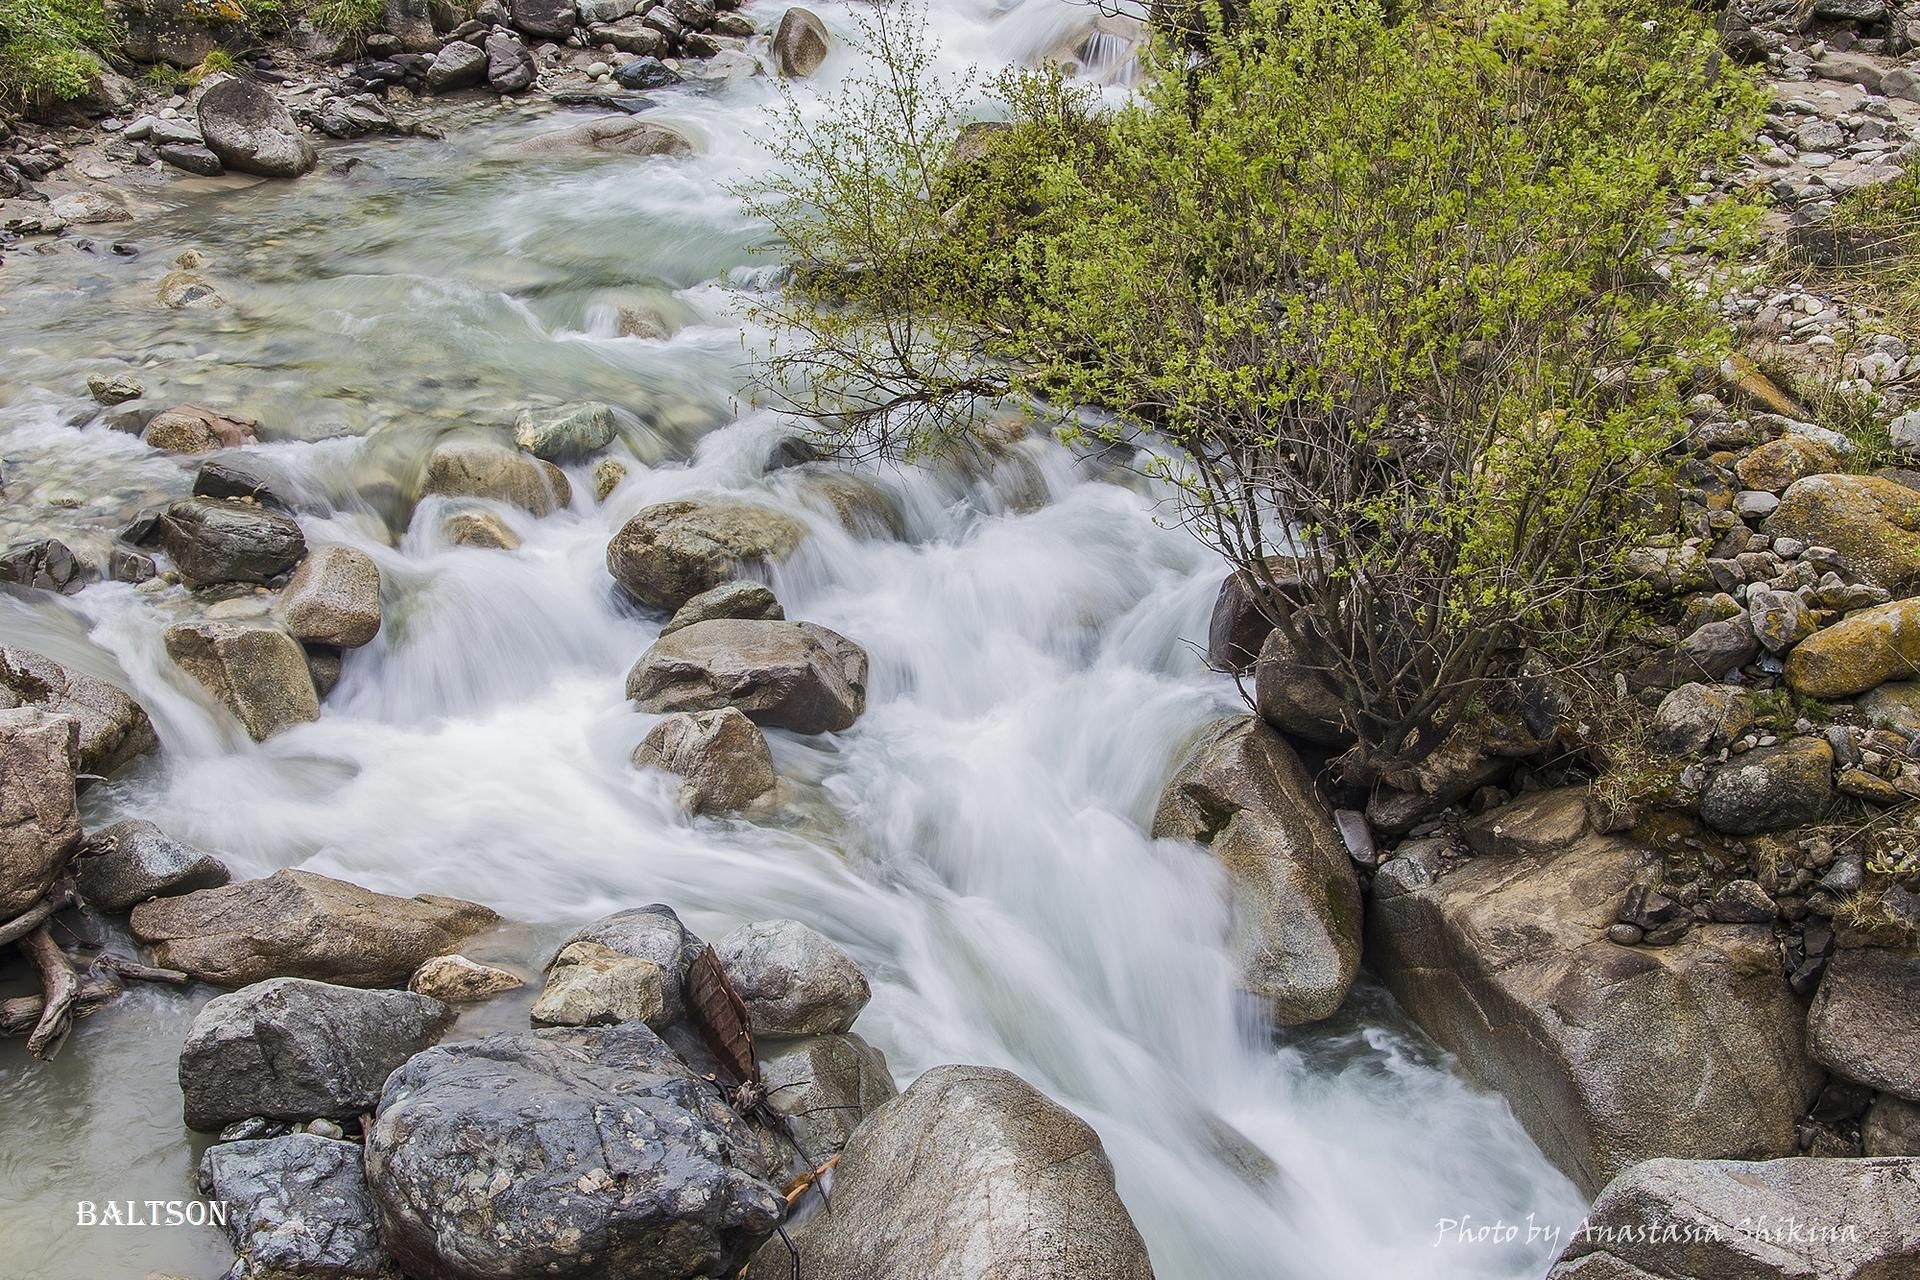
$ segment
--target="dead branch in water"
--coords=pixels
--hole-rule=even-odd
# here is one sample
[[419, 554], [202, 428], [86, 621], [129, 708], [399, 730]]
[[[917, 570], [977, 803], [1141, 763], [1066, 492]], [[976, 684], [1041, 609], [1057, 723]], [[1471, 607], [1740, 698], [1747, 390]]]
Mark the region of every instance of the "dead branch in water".
[[[40, 1021], [45, 1005], [45, 998], [41, 995], [28, 995], [0, 1000], [0, 1037], [14, 1037], [29, 1034]], [[75, 1016], [86, 1017], [121, 993], [121, 988], [114, 982], [83, 978], [74, 1010]]]
[[24, 939], [59, 911], [75, 902], [71, 887], [61, 885], [49, 893], [33, 906], [12, 920], [0, 925], [0, 945], [10, 944]]
[[27, 1049], [36, 1058], [49, 1061], [56, 1055], [72, 1023], [74, 1009], [80, 990], [79, 978], [45, 924], [40, 924], [29, 936], [23, 947], [40, 972], [45, 1004], [37, 1023], [28, 1038]]

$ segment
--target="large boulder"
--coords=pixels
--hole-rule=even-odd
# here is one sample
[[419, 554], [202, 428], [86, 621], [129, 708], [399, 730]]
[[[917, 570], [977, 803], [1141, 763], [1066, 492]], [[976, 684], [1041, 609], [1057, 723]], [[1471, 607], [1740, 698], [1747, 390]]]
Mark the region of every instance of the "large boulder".
[[[1073, 1280], [1151, 1280], [1153, 1273], [1146, 1246], [1114, 1187], [1113, 1170], [1096, 1133], [1083, 1121], [1007, 1071], [972, 1065], [934, 1067], [860, 1125], [842, 1153], [833, 1184], [832, 1208], [789, 1230], [809, 1280]], [[765, 1246], [750, 1268], [753, 1275], [783, 1275], [788, 1253], [777, 1240]]]
[[232, 583], [267, 583], [292, 570], [308, 552], [299, 524], [285, 514], [241, 501], [200, 497], [182, 500], [171, 504], [156, 525], [157, 538], [188, 586], [201, 587]]
[[513, 450], [482, 441], [458, 439], [441, 442], [429, 455], [422, 493], [450, 497], [473, 497], [509, 503], [536, 516], [546, 516], [571, 502], [571, 487], [565, 475], [556, 467]]
[[830, 940], [803, 923], [788, 918], [750, 923], [732, 931], [713, 946], [715, 951], [746, 1008], [755, 1033], [779, 1037], [834, 1034], [848, 1031], [870, 998], [869, 982], [851, 958]]
[[1836, 950], [1825, 971], [1808, 1017], [1809, 1047], [1814, 1058], [1840, 1075], [1913, 1101], [1920, 1101], [1920, 951], [1861, 947]]
[[699, 623], [657, 640], [628, 675], [627, 694], [647, 712], [707, 711], [729, 706], [740, 708], [756, 723], [806, 734], [841, 731], [850, 727], [865, 709], [868, 664], [865, 650], [847, 638], [817, 624], [722, 618]]
[[764, 1042], [757, 1045], [770, 1108], [783, 1116], [802, 1157], [813, 1167], [842, 1150], [862, 1120], [899, 1094], [883, 1054], [859, 1036], [849, 1033]]
[[1920, 597], [1911, 597], [1856, 611], [1835, 624], [1817, 632], [1796, 645], [1787, 659], [1786, 678], [1796, 692], [1816, 698], [1841, 699], [1865, 692], [1889, 680], [1907, 678], [1920, 668]]
[[360, 1144], [296, 1132], [282, 1137], [221, 1143], [208, 1149], [200, 1164], [200, 1189], [229, 1210], [224, 1226], [238, 1256], [225, 1280], [394, 1280], [398, 1274], [381, 1241], [377, 1216], [367, 1189]]
[[175, 663], [239, 721], [254, 741], [263, 741], [296, 725], [319, 719], [318, 697], [303, 649], [295, 639], [277, 628], [222, 622], [183, 623], [168, 628], [164, 635], [165, 650]]
[[451, 40], [437, 52], [428, 66], [424, 77], [427, 90], [432, 93], [445, 93], [478, 85], [485, 79], [489, 65], [489, 56], [478, 44], [460, 40]]
[[779, 560], [792, 553], [805, 535], [805, 526], [787, 514], [758, 504], [732, 500], [679, 500], [648, 506], [627, 522], [608, 545], [608, 571], [627, 594], [642, 604], [673, 611], [694, 597], [736, 577], [744, 566]]
[[0, 711], [0, 923], [13, 918], [37, 902], [51, 887], [80, 840], [81, 831], [77, 808], [75, 767], [77, 751], [75, 722], [36, 707]]
[[178, 1069], [187, 1127], [210, 1132], [251, 1116], [303, 1121], [318, 1117], [346, 1119], [372, 1110], [388, 1075], [410, 1057], [435, 1042], [453, 1019], [453, 1010], [438, 1000], [405, 991], [362, 989], [297, 978], [273, 978], [212, 999], [195, 1016], [182, 1048]]
[[1294, 737], [1326, 745], [1341, 745], [1353, 740], [1344, 703], [1321, 673], [1302, 659], [1297, 648], [1282, 629], [1274, 628], [1265, 637], [1255, 667], [1255, 700], [1259, 715], [1275, 728]]
[[142, 903], [129, 916], [133, 936], [154, 946], [157, 963], [220, 986], [237, 987], [275, 976], [296, 976], [355, 986], [402, 985], [426, 958], [457, 950], [462, 942], [498, 922], [495, 912], [471, 902], [431, 894], [402, 899], [309, 872], [283, 868], [269, 877]]
[[1154, 837], [1187, 839], [1203, 845], [1222, 865], [1233, 891], [1234, 950], [1245, 989], [1270, 1001], [1275, 1019], [1285, 1026], [1329, 1017], [1341, 1004], [1354, 981], [1360, 961], [1363, 906], [1355, 870], [1332, 818], [1309, 773], [1286, 741], [1259, 719], [1249, 717], [1219, 722], [1205, 733], [1163, 791], [1151, 828]]
[[121, 912], [151, 898], [171, 896], [227, 884], [231, 876], [225, 865], [208, 853], [171, 838], [148, 820], [127, 820], [91, 834], [72, 866], [77, 890], [88, 905], [102, 911]]
[[1850, 578], [1898, 592], [1920, 585], [1920, 491], [1878, 476], [1830, 474], [1809, 476], [1793, 482], [1763, 526], [1768, 533], [1834, 549]]
[[1813, 821], [1823, 814], [1833, 798], [1833, 749], [1825, 739], [1808, 736], [1752, 750], [1716, 768], [1701, 791], [1699, 803], [1702, 821], [1715, 830], [1739, 836], [1800, 826]]
[[552, 1280], [672, 1280], [735, 1276], [751, 1251], [779, 1222], [785, 1205], [764, 1176], [754, 1132], [644, 1024], [630, 1022], [608, 1027], [554, 1029], [440, 1046], [416, 1056], [389, 1078], [367, 1140], [365, 1167], [389, 1247], [405, 1273], [427, 1280], [481, 1280], [537, 1275]]
[[126, 693], [107, 682], [68, 668], [37, 652], [14, 647], [0, 647], [0, 710], [32, 705], [74, 721], [78, 731], [77, 762], [81, 773], [104, 777], [158, 746], [153, 726], [144, 708]]
[[809, 77], [824, 61], [830, 50], [829, 36], [821, 19], [809, 10], [795, 6], [784, 12], [774, 33], [771, 51], [775, 67], [780, 75], [788, 77]]
[[197, 107], [197, 116], [205, 143], [228, 170], [274, 178], [294, 178], [311, 170], [317, 162], [317, 152], [271, 89], [253, 81], [232, 76], [218, 81], [204, 90]]
[[649, 731], [631, 759], [636, 767], [658, 769], [680, 776], [679, 801], [692, 814], [743, 810], [765, 802], [774, 794], [777, 782], [767, 741], [761, 730], [738, 708], [726, 707], [718, 710], [667, 715]]
[[1920, 1159], [1887, 1158], [1859, 1160], [1791, 1158], [1766, 1161], [1655, 1159], [1634, 1166], [1610, 1182], [1552, 1270], [1547, 1280], [1888, 1280], [1920, 1273]]
[[1427, 841], [1385, 862], [1376, 876], [1367, 933], [1368, 961], [1411, 1017], [1477, 1080], [1501, 1093], [1546, 1154], [1590, 1195], [1628, 1166], [1655, 1156], [1770, 1158], [1796, 1152], [1795, 1124], [1817, 1092], [1818, 1073], [1805, 1054], [1803, 1009], [1784, 981], [1771, 929], [1765, 925], [1696, 925], [1675, 946], [1616, 946], [1606, 936], [1629, 889], [1657, 875], [1659, 856], [1621, 837], [1591, 836], [1556, 852], [1472, 860], [1444, 875]]
[[684, 1014], [683, 993], [690, 965], [704, 952], [706, 944], [683, 926], [673, 909], [661, 903], [616, 912], [579, 928], [562, 944], [561, 954], [578, 942], [598, 944], [619, 955], [652, 961], [662, 970], [663, 1019], [677, 1022]]
[[277, 617], [299, 642], [351, 649], [369, 643], [377, 634], [381, 623], [380, 574], [371, 557], [356, 549], [338, 544], [315, 548], [294, 573], [276, 606]]

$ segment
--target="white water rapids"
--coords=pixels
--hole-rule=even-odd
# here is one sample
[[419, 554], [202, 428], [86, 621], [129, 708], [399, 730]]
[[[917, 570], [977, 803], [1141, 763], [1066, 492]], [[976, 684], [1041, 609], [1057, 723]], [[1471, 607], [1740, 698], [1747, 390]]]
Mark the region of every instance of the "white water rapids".
[[[663, 900], [709, 939], [747, 919], [797, 917], [845, 945], [875, 981], [857, 1030], [884, 1050], [900, 1083], [944, 1061], [1007, 1066], [1086, 1118], [1101, 1134], [1162, 1280], [1538, 1277], [1554, 1250], [1525, 1227], [1570, 1226], [1583, 1206], [1496, 1099], [1465, 1086], [1366, 984], [1330, 1025], [1275, 1036], [1234, 994], [1223, 880], [1203, 852], [1143, 834], [1157, 794], [1191, 731], [1240, 704], [1196, 654], [1223, 567], [1165, 516], [1143, 485], [1029, 438], [989, 470], [949, 465], [875, 475], [898, 509], [904, 538], [850, 537], [794, 472], [764, 470], [781, 423], [735, 402], [747, 373], [736, 303], [764, 260], [726, 185], [767, 162], [753, 140], [772, 92], [764, 80], [659, 93], [656, 117], [699, 139], [691, 161], [503, 161], [501, 145], [577, 119], [505, 108], [443, 142], [398, 139], [337, 148], [363, 164], [275, 186], [183, 181], [130, 232], [138, 259], [69, 251], [10, 261], [0, 285], [0, 445], [7, 474], [6, 542], [34, 528], [87, 543], [122, 522], [100, 494], [181, 496], [193, 470], [85, 417], [85, 373], [132, 367], [160, 403], [195, 400], [260, 418], [266, 453], [308, 494], [307, 539], [353, 543], [375, 557], [385, 581], [386, 624], [375, 643], [352, 654], [320, 720], [255, 746], [208, 710], [160, 651], [185, 592], [97, 583], [75, 598], [0, 596], [0, 636], [125, 683], [152, 712], [164, 745], [158, 760], [89, 795], [89, 825], [142, 815], [254, 876], [295, 864], [389, 892], [454, 894], [490, 904], [515, 923], [472, 954], [533, 967], [564, 930], [608, 911]], [[665, 779], [635, 772], [627, 757], [653, 721], [623, 700], [624, 675], [661, 625], [617, 603], [603, 561], [608, 538], [639, 508], [670, 497], [744, 494], [804, 515], [812, 536], [771, 578], [788, 613], [853, 637], [873, 658], [869, 710], [837, 738], [768, 734], [794, 803], [760, 823], [683, 818]], [[16, 1040], [0, 1048], [0, 1274], [59, 1278], [218, 1274], [227, 1255], [212, 1231], [77, 1229], [74, 1201], [194, 1196], [173, 1061], [198, 996], [146, 989], [84, 1022], [54, 1066], [30, 1065]], [[542, 521], [503, 511], [525, 543], [513, 553], [446, 546], [429, 511], [395, 532], [357, 489], [416, 465], [441, 428], [508, 423], [520, 403], [602, 399], [635, 414], [629, 477], [603, 506], [578, 467], [572, 507]], [[947, 67], [1030, 60], [1085, 31], [1090, 12], [1059, 0], [1025, 0], [1004, 14], [965, 0], [938, 5], [930, 20]], [[154, 308], [153, 281], [191, 244], [230, 304], [214, 314]], [[688, 324], [666, 342], [613, 336], [612, 305], [631, 297], [663, 306]], [[1510, 1243], [1435, 1243], [1441, 1219], [1520, 1224]], [[466, 1015], [462, 1032], [525, 1023], [511, 999]], [[842, 43], [819, 78], [846, 74], [857, 56]], [[852, 8], [819, 10], [838, 35], [853, 30]]]

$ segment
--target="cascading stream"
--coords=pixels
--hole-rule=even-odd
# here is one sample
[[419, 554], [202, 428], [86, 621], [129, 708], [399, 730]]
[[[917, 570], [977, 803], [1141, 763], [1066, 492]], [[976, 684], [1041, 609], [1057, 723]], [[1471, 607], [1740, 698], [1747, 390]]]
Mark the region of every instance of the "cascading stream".
[[[512, 143], [567, 121], [502, 109], [442, 143], [409, 140], [343, 147], [361, 166], [248, 190], [181, 183], [176, 203], [139, 227], [139, 259], [50, 254], [10, 279], [0, 337], [15, 356], [0, 402], [10, 542], [28, 527], [85, 543], [102, 535], [90, 494], [179, 496], [192, 471], [99, 424], [76, 430], [86, 373], [131, 354], [156, 394], [255, 415], [305, 500], [308, 541], [352, 543], [376, 559], [386, 586], [386, 624], [372, 646], [353, 652], [320, 720], [255, 747], [200, 704], [159, 646], [186, 595], [99, 583], [72, 600], [0, 598], [0, 638], [126, 681], [155, 717], [165, 746], [158, 764], [92, 793], [88, 825], [137, 815], [222, 854], [244, 876], [295, 864], [387, 891], [472, 897], [513, 919], [484, 956], [536, 964], [564, 930], [605, 911], [664, 900], [709, 938], [746, 919], [793, 916], [843, 944], [876, 981], [858, 1030], [882, 1048], [901, 1083], [943, 1061], [1007, 1066], [1077, 1111], [1099, 1130], [1162, 1280], [1538, 1276], [1552, 1255], [1544, 1241], [1434, 1246], [1440, 1218], [1571, 1224], [1583, 1206], [1496, 1099], [1471, 1091], [1368, 989], [1329, 1025], [1275, 1038], [1234, 994], [1223, 880], [1205, 853], [1144, 836], [1156, 795], [1187, 735], [1240, 703], [1194, 652], [1223, 569], [1138, 481], [1028, 438], [987, 464], [879, 472], [906, 537], [856, 539], [793, 473], [764, 471], [782, 423], [737, 403], [747, 372], [737, 302], [766, 262], [726, 186], [766, 162], [752, 140], [772, 91], [761, 81], [661, 94], [658, 116], [700, 139], [694, 160], [566, 162], [507, 159]], [[874, 662], [868, 713], [838, 739], [769, 734], [792, 804], [761, 823], [685, 819], [664, 780], [635, 772], [627, 757], [653, 721], [624, 701], [624, 675], [660, 627], [617, 602], [603, 562], [607, 540], [639, 508], [674, 496], [739, 492], [802, 516], [811, 536], [771, 577], [787, 612], [857, 639]], [[73, 1200], [193, 1195], [172, 1064], [194, 1000], [142, 990], [84, 1023], [57, 1064], [0, 1068], [0, 1240], [32, 1276], [205, 1272], [225, 1264], [213, 1233], [74, 1231]], [[503, 423], [528, 399], [602, 399], [625, 409], [631, 475], [602, 506], [581, 466], [571, 508], [541, 520], [502, 510], [525, 544], [512, 554], [447, 546], [428, 511], [394, 535], [379, 498], [452, 425]], [[1027, 0], [999, 18], [977, 5], [939, 6], [930, 19], [949, 66], [1030, 59], [1088, 30], [1090, 12], [1058, 0]], [[230, 303], [213, 313], [158, 312], [149, 301], [162, 264], [191, 244]], [[687, 325], [666, 342], [614, 336], [612, 307], [639, 297]], [[462, 1034], [516, 1025], [525, 1007], [505, 1000], [464, 1015]], [[820, 76], [844, 75], [858, 56], [841, 46]], [[850, 6], [820, 11], [837, 34], [853, 29]]]

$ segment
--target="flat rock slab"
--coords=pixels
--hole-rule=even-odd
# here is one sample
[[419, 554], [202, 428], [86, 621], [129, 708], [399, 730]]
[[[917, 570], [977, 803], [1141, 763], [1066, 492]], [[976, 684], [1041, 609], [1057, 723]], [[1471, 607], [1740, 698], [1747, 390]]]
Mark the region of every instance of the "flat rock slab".
[[156, 962], [217, 985], [237, 987], [272, 977], [295, 976], [355, 986], [400, 986], [429, 957], [457, 950], [462, 942], [497, 922], [497, 914], [480, 904], [434, 895], [399, 898], [309, 872], [287, 869], [265, 878], [143, 903], [131, 912], [130, 927], [137, 938], [154, 946]]

